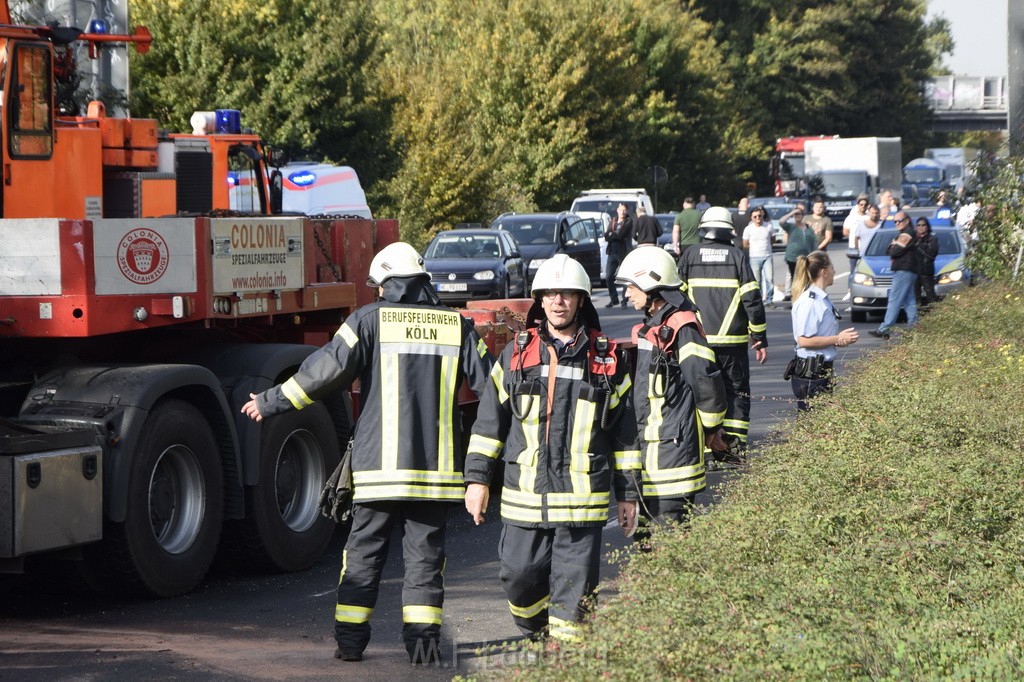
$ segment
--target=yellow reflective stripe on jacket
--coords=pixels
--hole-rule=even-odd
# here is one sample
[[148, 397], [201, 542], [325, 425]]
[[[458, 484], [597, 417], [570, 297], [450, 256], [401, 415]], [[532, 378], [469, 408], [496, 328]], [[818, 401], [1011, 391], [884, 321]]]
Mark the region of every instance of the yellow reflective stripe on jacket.
[[581, 640], [579, 628], [575, 623], [558, 618], [553, 616], [549, 616], [549, 635], [558, 640], [575, 642]]
[[665, 385], [664, 378], [660, 372], [653, 372], [649, 374], [648, 389], [648, 396], [650, 408], [643, 434], [644, 439], [648, 441], [655, 441], [660, 440], [660, 430], [664, 422], [665, 396]]
[[[741, 304], [741, 298], [738, 288], [733, 297], [723, 318], [721, 326], [718, 332], [718, 336], [723, 336], [731, 327]], [[740, 336], [745, 342], [745, 337]]]
[[350, 348], [355, 347], [359, 340], [357, 335], [355, 333], [347, 324], [343, 324], [339, 329], [336, 335], [340, 335], [342, 339]]
[[529, 523], [541, 523], [543, 520], [541, 508], [532, 508], [521, 506], [507, 499], [506, 495], [509, 489], [504, 488], [500, 508], [500, 513], [502, 518], [509, 521], [517, 521]]
[[442, 622], [442, 611], [441, 607], [430, 606], [426, 605], [403, 605], [402, 615], [403, 623], [423, 623], [440, 625]]
[[623, 378], [622, 382], [615, 387], [615, 391], [612, 394], [608, 409], [615, 409], [618, 405], [623, 396], [625, 396], [632, 386], [632, 380], [628, 373]]
[[744, 420], [730, 419], [723, 419], [723, 426], [727, 428], [737, 428], [745, 430], [749, 428], [749, 421]]
[[510, 601], [508, 602], [510, 611], [513, 615], [522, 618], [531, 618], [539, 614], [549, 607], [550, 595], [546, 595], [532, 605], [521, 607], [514, 604]]
[[395, 470], [398, 466], [398, 450], [400, 446], [399, 392], [400, 386], [399, 375], [400, 371], [399, 356], [382, 354], [378, 357], [380, 361], [380, 415], [388, 415], [382, 418], [379, 423], [381, 442], [381, 470]]
[[759, 283], [755, 280], [739, 286], [739, 293], [741, 296], [746, 293], [752, 291], [759, 291]]
[[712, 345], [728, 345], [743, 344], [747, 343], [748, 335], [743, 334], [739, 335], [708, 335], [707, 338], [708, 343]]
[[664, 483], [645, 482], [643, 485], [643, 495], [647, 497], [675, 497], [699, 491], [706, 487], [706, 480], [705, 475], [695, 479]]
[[613, 454], [615, 462], [615, 470], [633, 470], [641, 468], [641, 454], [640, 450], [628, 450], [624, 451], [615, 451]]
[[516, 461], [520, 465], [519, 489], [523, 491], [533, 491], [536, 483], [537, 463], [540, 446], [540, 419], [541, 397], [534, 395], [520, 396], [520, 412], [524, 410], [529, 402], [529, 409], [526, 413], [522, 423], [522, 430], [525, 442], [525, 446], [522, 452], [517, 456]]
[[643, 476], [644, 482], [659, 483], [681, 479], [691, 479], [695, 477], [704, 475], [706, 471], [704, 463], [678, 467], [662, 469], [657, 468], [657, 461], [655, 458], [655, 466], [650, 466], [645, 468]]
[[438, 433], [437, 449], [438, 453], [438, 470], [443, 471], [451, 471], [455, 469], [455, 448], [453, 428], [453, 407], [458, 379], [457, 373], [459, 357], [441, 357], [439, 396]]
[[405, 469], [397, 469], [388, 471], [382, 471], [374, 470], [353, 472], [353, 481], [355, 485], [375, 483], [411, 482], [462, 484], [464, 474], [460, 471], [440, 471]]
[[338, 604], [336, 607], [335, 618], [337, 622], [361, 624], [369, 621], [373, 610], [372, 608], [359, 606]]
[[688, 288], [739, 288], [740, 284], [739, 279], [711, 278], [690, 278], [687, 282]]
[[477, 346], [477, 350], [479, 357], [484, 358], [488, 355], [489, 350], [484, 340], [482, 338], [478, 340]]
[[282, 384], [282, 392], [296, 410], [300, 410], [309, 405], [314, 403], [294, 378], [292, 377]]
[[452, 487], [435, 484], [419, 484], [408, 483], [404, 484], [375, 485], [356, 487], [353, 492], [353, 501], [362, 502], [380, 500], [406, 499], [460, 502], [464, 499], [465, 492], [460, 486]]
[[491, 372], [490, 377], [496, 388], [498, 397], [498, 403], [503, 404], [509, 399], [509, 395], [506, 390], [504, 384], [504, 370], [500, 362], [496, 362], [493, 366]]
[[492, 459], [496, 459], [500, 454], [504, 446], [504, 442], [481, 435], [477, 434], [472, 434], [469, 442], [468, 453], [473, 454], [479, 454]]
[[586, 523], [603, 522], [608, 519], [608, 509], [606, 504], [604, 507], [595, 509], [583, 508], [552, 508], [548, 510], [548, 521], [554, 523]]
[[347, 567], [347, 550], [343, 550], [343, 555], [341, 569], [339, 577], [339, 586], [344, 578]]
[[707, 360], [711, 362], [716, 362], [717, 358], [713, 350], [701, 344], [694, 342], [688, 342], [679, 349], [678, 354], [678, 361], [681, 365], [683, 360], [689, 357], [694, 356]]
[[593, 424], [595, 423], [596, 407], [594, 403], [586, 400], [579, 400], [576, 404], [575, 412], [573, 416], [573, 428], [570, 440], [570, 477], [574, 493], [589, 493], [591, 489], [589, 454]]
[[748, 330], [752, 333], [758, 333], [766, 331], [767, 324], [755, 324], [751, 322], [748, 322]]
[[706, 412], [698, 409], [697, 414], [701, 425], [706, 428], [712, 428], [720, 426], [724, 419], [726, 412], [725, 410], [715, 413]]

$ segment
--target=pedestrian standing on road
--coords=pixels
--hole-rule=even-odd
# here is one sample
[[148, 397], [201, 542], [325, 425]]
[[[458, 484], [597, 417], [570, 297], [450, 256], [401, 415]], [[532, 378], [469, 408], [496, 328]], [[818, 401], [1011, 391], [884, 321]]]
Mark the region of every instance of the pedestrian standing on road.
[[409, 244], [398, 242], [383, 248], [370, 262], [368, 286], [378, 287], [382, 300], [356, 310], [327, 345], [310, 355], [291, 379], [251, 398], [241, 410], [257, 422], [292, 409], [301, 409], [359, 379], [363, 407], [353, 430], [352, 456], [353, 498], [352, 525], [343, 554], [335, 615], [336, 659], [359, 662], [371, 636], [370, 618], [377, 599], [380, 579], [395, 527], [403, 537], [405, 572], [402, 598], [403, 639], [412, 663], [440, 663], [439, 642], [444, 594], [445, 532], [449, 507], [462, 499], [464, 488], [460, 450], [458, 395], [463, 373], [478, 396], [484, 393], [493, 361], [471, 322], [438, 300], [419, 254]]
[[766, 307], [774, 306], [773, 300], [774, 294], [774, 267], [772, 249], [772, 228], [765, 208], [758, 206], [751, 213], [751, 221], [743, 232], [742, 237], [743, 248], [747, 250], [753, 275], [759, 286], [763, 303]]
[[699, 202], [695, 206], [696, 210], [702, 213], [712, 206], [707, 200], [705, 195], [701, 193]]
[[899, 207], [891, 190], [889, 189], [882, 189], [879, 194], [879, 198], [878, 205], [880, 209], [883, 220], [886, 221], [892, 220]]
[[[704, 452], [705, 444], [713, 451], [727, 450], [721, 426], [726, 413], [726, 391], [714, 352], [709, 348], [694, 307], [681, 291], [682, 282], [677, 273], [675, 260], [665, 251], [646, 253], [636, 250], [625, 259], [619, 269], [617, 281], [627, 285], [627, 296], [635, 308], [644, 312], [645, 320], [633, 328], [632, 341], [638, 347], [634, 401], [643, 474], [641, 514], [656, 524], [668, 522], [684, 523], [692, 510], [696, 494], [706, 487]], [[636, 541], [644, 542], [650, 534], [644, 528], [634, 536]]]
[[[843, 224], [843, 238], [848, 240], [851, 249], [857, 249], [856, 244], [854, 244], [854, 236], [867, 217], [869, 202], [869, 198], [866, 193], [862, 193], [858, 196], [856, 206], [850, 211]], [[847, 293], [843, 296], [843, 301], [849, 301], [851, 296], [850, 291], [852, 287], [854, 272], [858, 263], [858, 259], [850, 258], [850, 265], [848, 279], [848, 288]]]
[[857, 341], [859, 337], [858, 332], [852, 327], [839, 331], [838, 325], [842, 317], [829, 299], [825, 290], [834, 283], [835, 269], [825, 251], [815, 251], [808, 255], [799, 257], [793, 285], [794, 304], [791, 311], [794, 338], [796, 345], [796, 360], [791, 381], [791, 386], [800, 410], [809, 410], [808, 400], [822, 393], [831, 391], [834, 379], [834, 364], [837, 354], [837, 348], [843, 348]]
[[745, 196], [738, 199], [737, 210], [733, 217], [734, 230], [737, 235], [741, 235], [751, 219], [749, 208], [749, 198]]
[[824, 201], [820, 198], [817, 198], [812, 205], [812, 215], [806, 218], [806, 222], [810, 225], [814, 232], [818, 241], [817, 246], [817, 250], [826, 250], [828, 245], [833, 240], [833, 222], [827, 215]]
[[527, 328], [506, 346], [493, 370], [480, 403], [467, 454], [465, 505], [476, 524], [483, 523], [489, 499], [489, 488], [500, 456], [504, 461], [504, 480], [500, 510], [503, 526], [499, 543], [500, 577], [515, 624], [532, 639], [548, 634], [556, 639], [573, 639], [599, 578], [602, 531], [608, 519], [611, 491], [614, 487], [619, 524], [628, 532], [635, 530], [640, 469], [628, 358], [615, 342], [601, 334], [598, 316], [591, 302], [589, 277], [579, 263], [560, 253], [540, 266], [532, 285], [534, 304], [528, 315]]
[[661, 228], [660, 224], [656, 218], [647, 214], [646, 210], [642, 203], [637, 205], [637, 217], [634, 227], [634, 237], [638, 246], [657, 246], [658, 240], [661, 234]]
[[804, 204], [797, 204], [793, 210], [780, 218], [781, 227], [787, 233], [787, 242], [784, 255], [784, 259], [787, 265], [789, 277], [787, 282], [784, 300], [791, 300], [791, 292], [792, 280], [798, 257], [802, 255], [806, 256], [815, 249], [818, 242], [813, 230], [804, 220]]
[[878, 329], [869, 331], [872, 336], [889, 339], [891, 326], [896, 322], [901, 309], [906, 311], [908, 326], [913, 326], [917, 321], [917, 308], [915, 292], [918, 280], [917, 243], [917, 235], [906, 212], [900, 211], [894, 217], [894, 224], [900, 231], [888, 246], [885, 253], [891, 258], [892, 283], [889, 289], [887, 304], [884, 320]]
[[[613, 307], [620, 304], [619, 294], [615, 282], [615, 274], [622, 260], [632, 247], [634, 224], [628, 208], [625, 203], [620, 203], [617, 208], [617, 214], [613, 219], [605, 234], [607, 259], [605, 271], [607, 288], [609, 293], [610, 301], [605, 307]], [[627, 305], [624, 295], [621, 304], [623, 308]]]
[[672, 246], [677, 259], [688, 247], [700, 243], [699, 228], [701, 213], [694, 208], [694, 201], [692, 197], [685, 197], [682, 210], [674, 219], [672, 238]]
[[766, 316], [758, 284], [753, 275], [745, 251], [732, 245], [734, 236], [730, 212], [725, 207], [712, 207], [702, 215], [701, 226], [705, 236], [701, 244], [688, 250], [680, 260], [679, 274], [684, 283], [688, 297], [700, 312], [700, 317], [709, 345], [714, 351], [725, 382], [727, 398], [727, 412], [723, 423], [730, 452], [713, 451], [717, 459], [731, 462], [734, 456], [733, 443], [741, 453], [745, 449], [749, 427], [750, 401], [750, 363], [748, 355], [748, 343], [754, 350], [757, 361], [762, 364], [767, 360]]
[[932, 231], [930, 221], [926, 218], [922, 217], [917, 219], [915, 227], [918, 240], [917, 248], [918, 266], [918, 282], [915, 292], [919, 305], [928, 306], [939, 300], [938, 296], [935, 290], [935, 261], [937, 257], [939, 245], [937, 239]]

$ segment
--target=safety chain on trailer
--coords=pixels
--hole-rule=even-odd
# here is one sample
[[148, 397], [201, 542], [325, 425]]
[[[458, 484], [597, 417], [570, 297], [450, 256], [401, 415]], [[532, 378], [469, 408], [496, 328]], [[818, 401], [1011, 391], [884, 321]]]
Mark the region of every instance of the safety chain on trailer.
[[315, 242], [321, 253], [326, 260], [331, 270], [336, 282], [342, 282], [342, 277], [338, 268], [332, 259], [330, 254], [322, 240], [319, 231], [315, 224], [313, 227], [313, 233]]
[[524, 316], [512, 310], [506, 305], [497, 310], [497, 315], [512, 331], [517, 333], [525, 329], [527, 321]]

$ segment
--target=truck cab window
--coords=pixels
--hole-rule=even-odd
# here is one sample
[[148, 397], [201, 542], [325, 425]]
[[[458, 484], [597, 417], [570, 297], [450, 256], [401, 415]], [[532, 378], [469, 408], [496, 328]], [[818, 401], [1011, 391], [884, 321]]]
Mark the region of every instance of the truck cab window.
[[11, 157], [48, 158], [52, 152], [52, 121], [51, 62], [49, 50], [44, 46], [18, 46], [14, 54], [10, 100], [10, 133], [9, 148]]
[[259, 157], [258, 153], [250, 147], [242, 145], [231, 148], [228, 157], [229, 206], [231, 210], [247, 213], [266, 213], [267, 209], [264, 204], [261, 190], [263, 186], [261, 175], [262, 167], [258, 161]]

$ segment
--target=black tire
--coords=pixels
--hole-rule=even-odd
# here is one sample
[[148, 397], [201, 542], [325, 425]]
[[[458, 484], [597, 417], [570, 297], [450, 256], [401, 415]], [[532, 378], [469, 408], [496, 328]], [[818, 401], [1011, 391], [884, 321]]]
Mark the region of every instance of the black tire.
[[851, 310], [851, 322], [867, 322], [867, 312], [859, 310]]
[[106, 594], [144, 594], [167, 597], [184, 594], [195, 588], [204, 577], [215, 555], [222, 527], [224, 498], [221, 462], [212, 430], [200, 411], [193, 405], [177, 399], [170, 399], [157, 404], [144, 423], [140, 440], [134, 447], [127, 494], [127, 513], [124, 523], [105, 522], [103, 541], [85, 549], [84, 575], [91, 586]]
[[319, 513], [318, 499], [323, 487], [341, 458], [338, 437], [326, 408], [322, 403], [315, 403], [302, 410], [287, 412], [263, 422], [260, 443], [260, 479], [257, 485], [246, 488], [246, 517], [238, 525], [239, 550], [247, 566], [267, 571], [292, 572], [307, 569], [321, 558], [330, 543], [337, 525]]
[[502, 299], [507, 299], [511, 298], [511, 289], [510, 278], [506, 275], [503, 285], [502, 294]]

